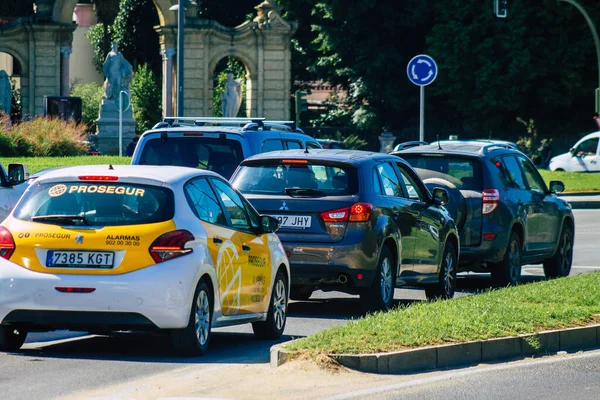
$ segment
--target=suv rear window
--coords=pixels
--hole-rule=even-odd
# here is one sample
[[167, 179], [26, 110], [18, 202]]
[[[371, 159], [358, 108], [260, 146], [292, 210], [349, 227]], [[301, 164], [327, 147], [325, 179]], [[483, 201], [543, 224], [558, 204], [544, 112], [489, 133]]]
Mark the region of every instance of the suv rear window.
[[457, 189], [464, 190], [482, 191], [482, 187], [481, 164], [478, 160], [471, 158], [446, 155], [442, 156], [438, 156], [422, 154], [402, 154], [401, 157], [407, 161], [415, 170], [419, 175], [423, 181], [430, 178], [434, 178], [443, 179], [455, 185]]
[[173, 137], [169, 136], [166, 141], [156, 138], [151, 139], [146, 142], [142, 151], [139, 163], [143, 165], [171, 165], [198, 168], [216, 172], [227, 178], [231, 176], [239, 164], [244, 159], [241, 144], [238, 140], [201, 136], [185, 136]]
[[[355, 194], [358, 190], [358, 178], [356, 168], [345, 165], [315, 162], [305, 163], [288, 163], [277, 161], [276, 162], [256, 164], [247, 164], [242, 166], [231, 184], [243, 193], [250, 194], [289, 194], [294, 191], [298, 194], [333, 195], [346, 195]], [[301, 189], [308, 189], [302, 193]]]
[[15, 210], [14, 215], [18, 220], [33, 221], [58, 225], [77, 225], [110, 226], [133, 225], [162, 222], [172, 219], [174, 215], [174, 205], [173, 192], [168, 188], [146, 185], [126, 183], [84, 182], [68, 182], [60, 183], [49, 183], [33, 184]]

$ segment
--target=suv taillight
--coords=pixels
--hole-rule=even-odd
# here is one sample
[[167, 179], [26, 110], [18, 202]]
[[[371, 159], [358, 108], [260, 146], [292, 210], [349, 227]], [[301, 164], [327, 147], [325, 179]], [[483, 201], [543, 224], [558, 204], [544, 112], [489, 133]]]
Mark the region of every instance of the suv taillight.
[[492, 213], [497, 207], [500, 199], [499, 192], [497, 189], [484, 189], [482, 199], [482, 214], [486, 215]]
[[193, 251], [192, 249], [184, 248], [187, 242], [195, 240], [195, 239], [192, 233], [186, 230], [176, 230], [164, 234], [158, 237], [151, 245], [149, 249], [149, 253], [156, 263], [158, 263], [185, 255]]
[[343, 208], [330, 211], [322, 212], [320, 215], [324, 222], [364, 222], [369, 221], [373, 207], [370, 203], [356, 203], [349, 208]]
[[9, 230], [4, 227], [0, 226], [0, 257], [7, 259], [11, 259], [10, 258], [15, 251], [16, 245], [12, 236]]

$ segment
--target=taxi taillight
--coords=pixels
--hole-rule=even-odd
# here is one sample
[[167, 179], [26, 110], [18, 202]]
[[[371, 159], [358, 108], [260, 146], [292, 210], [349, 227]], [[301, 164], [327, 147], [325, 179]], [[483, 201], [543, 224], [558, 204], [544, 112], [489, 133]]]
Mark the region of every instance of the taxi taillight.
[[10, 258], [15, 251], [16, 245], [12, 236], [9, 230], [2, 226], [0, 226], [0, 257], [7, 259], [11, 259]]
[[176, 230], [164, 234], [160, 236], [153, 242], [149, 248], [149, 253], [156, 263], [158, 263], [182, 256], [193, 251], [189, 248], [185, 248], [186, 243], [195, 240], [195, 239], [192, 233], [186, 230]]

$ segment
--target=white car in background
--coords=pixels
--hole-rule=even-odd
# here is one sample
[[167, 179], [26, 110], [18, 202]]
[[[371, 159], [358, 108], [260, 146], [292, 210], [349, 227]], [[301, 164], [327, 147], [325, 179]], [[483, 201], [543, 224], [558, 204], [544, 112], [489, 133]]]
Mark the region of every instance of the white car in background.
[[566, 153], [554, 157], [550, 160], [549, 169], [553, 171], [582, 172], [596, 172], [600, 171], [600, 156], [598, 152], [600, 137], [600, 131], [586, 135], [582, 138]]

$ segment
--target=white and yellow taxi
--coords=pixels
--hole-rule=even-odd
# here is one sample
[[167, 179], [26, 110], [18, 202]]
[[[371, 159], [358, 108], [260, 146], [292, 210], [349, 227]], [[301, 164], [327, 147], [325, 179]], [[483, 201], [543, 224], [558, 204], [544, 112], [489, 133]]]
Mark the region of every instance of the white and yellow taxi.
[[290, 276], [288, 260], [275, 231], [279, 224], [274, 218], [259, 215], [251, 205], [220, 176], [211, 172], [181, 167], [125, 166], [87, 166], [66, 168], [44, 174], [33, 183], [0, 228], [0, 350], [10, 351], [20, 348], [28, 332], [61, 329], [105, 333], [120, 330], [168, 330], [176, 349], [187, 354], [203, 354], [208, 346], [212, 327], [251, 323], [256, 336], [263, 338], [278, 338], [285, 328]]

